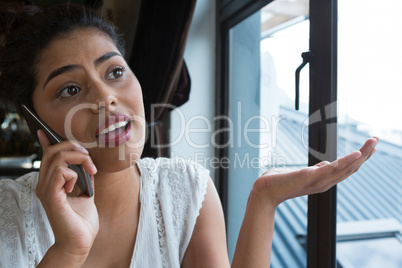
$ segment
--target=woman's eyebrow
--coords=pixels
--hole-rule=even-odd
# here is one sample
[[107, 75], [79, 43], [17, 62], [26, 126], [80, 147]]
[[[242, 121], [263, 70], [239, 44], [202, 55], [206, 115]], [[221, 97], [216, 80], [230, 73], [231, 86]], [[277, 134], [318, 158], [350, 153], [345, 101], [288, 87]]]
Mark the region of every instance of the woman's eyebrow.
[[70, 71], [81, 68], [79, 65], [68, 65], [61, 67], [51, 72], [48, 76], [43, 86], [44, 89], [45, 87], [49, 81], [55, 77], [64, 73]]
[[94, 65], [97, 66], [108, 60], [110, 58], [114, 56], [118, 56], [122, 57], [121, 56], [119, 53], [115, 52], [109, 52], [105, 54], [100, 57], [94, 61]]
[[[68, 65], [61, 67], [51, 72], [48, 76], [43, 86], [44, 89], [45, 87], [50, 80], [57, 76], [69, 71], [75, 70], [83, 67], [80, 66], [78, 65]], [[121, 56], [119, 53], [115, 52], [108, 52], [100, 57], [94, 61], [94, 65], [97, 67], [98, 66], [112, 57], [117, 56]]]

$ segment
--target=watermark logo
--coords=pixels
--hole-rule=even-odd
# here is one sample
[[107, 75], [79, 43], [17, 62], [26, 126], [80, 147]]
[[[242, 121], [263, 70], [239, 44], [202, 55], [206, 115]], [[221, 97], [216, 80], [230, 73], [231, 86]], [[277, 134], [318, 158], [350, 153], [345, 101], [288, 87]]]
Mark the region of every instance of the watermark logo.
[[[336, 152], [336, 143], [332, 142], [336, 140], [337, 126], [336, 120], [337, 118], [338, 102], [336, 101], [325, 106], [324, 109], [316, 111], [307, 118], [303, 123], [303, 127], [301, 131], [301, 141], [305, 149], [307, 149], [309, 153], [317, 159], [323, 161], [331, 159], [333, 152]], [[326, 131], [325, 143], [324, 147], [326, 152], [320, 152], [312, 148], [306, 141], [309, 140], [305, 137], [305, 133], [309, 133], [308, 132], [309, 127], [314, 124], [325, 124]]]
[[[246, 150], [259, 150], [263, 152], [257, 158], [248, 153], [236, 154], [231, 159], [210, 157], [195, 153], [192, 160], [203, 166], [208, 166], [213, 169], [234, 167], [245, 168], [258, 168], [269, 166], [281, 167], [286, 165], [285, 157], [275, 153], [275, 149], [278, 145], [278, 140], [282, 138], [279, 134], [279, 127], [282, 122], [288, 120], [287, 115], [273, 115], [269, 116], [259, 115], [254, 115], [242, 119], [242, 103], [237, 102], [237, 113], [235, 117], [221, 115], [210, 118], [200, 114], [187, 117], [182, 109], [169, 104], [156, 104], [151, 107], [151, 123], [155, 118], [155, 111], [162, 109], [169, 109], [178, 119], [176, 134], [171, 140], [164, 144], [157, 143], [157, 138], [154, 131], [148, 131], [153, 123], [147, 125], [144, 118], [133, 113], [128, 115], [130, 122], [136, 126], [133, 134], [129, 140], [119, 147], [119, 159], [123, 160], [129, 156], [131, 161], [135, 161], [141, 157], [137, 155], [131, 156], [133, 149], [142, 149], [149, 137], [150, 147], [156, 149], [170, 148], [183, 141], [195, 152], [200, 149], [213, 148], [223, 149], [242, 148]], [[304, 148], [317, 159], [328, 160], [331, 149], [331, 136], [336, 125], [335, 121], [338, 102], [327, 105], [324, 109], [314, 113], [300, 122], [301, 126], [300, 133], [291, 133], [300, 137], [300, 141]], [[87, 142], [81, 141], [74, 136], [72, 130], [73, 120], [80, 120], [79, 112], [86, 109], [97, 110], [100, 104], [84, 103], [76, 106], [70, 110], [66, 116], [64, 124], [65, 133], [68, 140], [77, 140], [84, 147], [88, 149], [105, 147], [110, 146], [102, 142], [95, 141]], [[309, 147], [305, 136], [310, 125], [325, 123], [327, 128], [326, 146], [327, 150], [323, 153]], [[110, 113], [99, 113], [98, 120], [99, 126], [105, 122]], [[198, 135], [205, 137], [202, 141], [194, 137]], [[218, 121], [223, 127], [215, 130]], [[226, 139], [217, 139], [223, 135]]]

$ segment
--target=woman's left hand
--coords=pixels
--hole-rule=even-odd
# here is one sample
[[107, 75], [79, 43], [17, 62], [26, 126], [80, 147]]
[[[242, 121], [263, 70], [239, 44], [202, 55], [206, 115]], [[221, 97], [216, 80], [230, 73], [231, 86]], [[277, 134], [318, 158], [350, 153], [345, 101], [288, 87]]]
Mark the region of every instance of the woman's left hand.
[[374, 137], [367, 140], [360, 150], [353, 152], [348, 155], [330, 163], [327, 161], [321, 162], [313, 166], [296, 171], [286, 172], [269, 171], [263, 174], [253, 185], [252, 193], [275, 206], [277, 206], [284, 201], [298, 196], [307, 195], [324, 192], [345, 179], [358, 170], [363, 163], [370, 158], [372, 154], [376, 151], [375, 147], [380, 139]]

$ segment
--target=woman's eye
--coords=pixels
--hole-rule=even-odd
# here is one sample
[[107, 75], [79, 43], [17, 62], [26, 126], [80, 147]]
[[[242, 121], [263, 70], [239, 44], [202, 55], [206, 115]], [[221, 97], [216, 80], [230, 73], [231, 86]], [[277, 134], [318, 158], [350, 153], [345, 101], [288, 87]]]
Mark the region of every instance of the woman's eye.
[[123, 76], [124, 72], [125, 72], [125, 68], [121, 67], [117, 67], [111, 71], [107, 76], [107, 80], [111, 80], [116, 79], [122, 76]]
[[80, 92], [81, 90], [78, 86], [72, 85], [64, 88], [58, 93], [58, 97], [63, 98], [68, 98], [73, 96]]

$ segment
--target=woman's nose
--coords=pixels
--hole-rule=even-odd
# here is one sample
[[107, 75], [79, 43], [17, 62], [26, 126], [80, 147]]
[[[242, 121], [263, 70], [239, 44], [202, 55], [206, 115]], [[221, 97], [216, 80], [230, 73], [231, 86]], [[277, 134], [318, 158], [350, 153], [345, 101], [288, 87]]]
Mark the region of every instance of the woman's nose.
[[92, 107], [92, 112], [95, 113], [99, 113], [109, 111], [114, 111], [116, 104], [115, 106], [115, 102], [111, 101], [110, 102], [106, 102], [98, 101]]
[[114, 91], [106, 86], [98, 85], [95, 89], [95, 87], [89, 90], [93, 90], [95, 102], [92, 109], [92, 112], [97, 113], [99, 113], [109, 111], [113, 111], [116, 107], [117, 103], [117, 99], [114, 95]]

